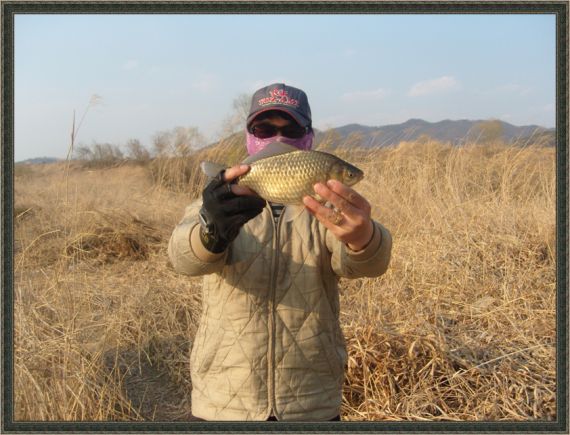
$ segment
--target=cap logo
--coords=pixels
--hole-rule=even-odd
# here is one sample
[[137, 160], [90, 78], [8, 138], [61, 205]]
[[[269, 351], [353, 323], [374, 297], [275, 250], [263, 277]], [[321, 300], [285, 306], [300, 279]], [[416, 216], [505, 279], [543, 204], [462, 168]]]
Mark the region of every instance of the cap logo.
[[280, 104], [297, 107], [299, 106], [299, 101], [288, 96], [288, 92], [286, 90], [282, 89], [275, 88], [269, 92], [269, 97], [263, 98], [258, 100], [258, 104], [261, 106], [264, 106], [272, 104]]

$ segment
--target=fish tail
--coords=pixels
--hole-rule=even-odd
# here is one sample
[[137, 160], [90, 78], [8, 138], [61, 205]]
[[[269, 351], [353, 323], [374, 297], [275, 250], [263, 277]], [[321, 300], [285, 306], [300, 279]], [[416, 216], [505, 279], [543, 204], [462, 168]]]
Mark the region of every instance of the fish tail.
[[223, 170], [225, 169], [225, 166], [220, 164], [207, 161], [203, 161], [200, 163], [200, 167], [203, 173], [208, 177], [213, 179], [214, 178]]

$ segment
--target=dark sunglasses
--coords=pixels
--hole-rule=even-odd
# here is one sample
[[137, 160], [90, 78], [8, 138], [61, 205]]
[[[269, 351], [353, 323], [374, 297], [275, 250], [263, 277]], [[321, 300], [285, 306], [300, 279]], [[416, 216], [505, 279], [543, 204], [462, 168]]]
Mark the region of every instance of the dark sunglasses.
[[308, 133], [309, 127], [303, 127], [297, 124], [290, 124], [282, 127], [278, 127], [272, 124], [268, 123], [260, 123], [250, 128], [250, 132], [256, 137], [262, 139], [268, 138], [277, 136], [279, 132], [281, 136], [291, 138], [300, 138]]

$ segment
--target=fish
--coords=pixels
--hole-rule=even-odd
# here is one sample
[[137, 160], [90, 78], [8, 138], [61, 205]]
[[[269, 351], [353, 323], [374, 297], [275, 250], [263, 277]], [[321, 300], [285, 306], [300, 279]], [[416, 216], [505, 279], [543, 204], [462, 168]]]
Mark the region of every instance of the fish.
[[[311, 196], [321, 203], [326, 201], [315, 193], [313, 187], [317, 182], [325, 183], [330, 179], [335, 179], [348, 186], [353, 186], [364, 178], [364, 174], [362, 170], [332, 154], [321, 151], [309, 151], [301, 150], [291, 145], [279, 142], [274, 142], [269, 144], [261, 151], [245, 159], [242, 163], [250, 165], [250, 170], [245, 174], [237, 178], [236, 183], [251, 189], [264, 199], [270, 202], [288, 205], [295, 205], [302, 204], [303, 197], [307, 195]], [[217, 163], [203, 161], [200, 166], [203, 172], [212, 179], [226, 167]]]

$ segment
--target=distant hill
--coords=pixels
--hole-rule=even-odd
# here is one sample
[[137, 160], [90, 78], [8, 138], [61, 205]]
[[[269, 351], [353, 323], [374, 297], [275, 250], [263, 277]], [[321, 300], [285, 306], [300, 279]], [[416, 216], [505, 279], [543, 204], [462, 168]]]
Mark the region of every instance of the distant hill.
[[53, 163], [58, 161], [62, 159], [60, 159], [51, 157], [39, 157], [37, 158], [32, 158], [17, 162], [15, 163], [20, 164], [36, 164]]
[[[400, 141], [413, 141], [429, 137], [438, 141], [451, 143], [457, 145], [481, 141], [483, 134], [480, 126], [490, 122], [494, 124], [494, 133], [500, 133], [500, 137], [507, 143], [514, 142], [522, 145], [527, 144], [540, 144], [548, 146], [555, 146], [555, 129], [550, 129], [535, 125], [516, 126], [503, 121], [461, 120], [445, 120], [433, 123], [428, 122], [421, 119], [410, 119], [404, 123], [381, 126], [377, 127], [358, 124], [349, 124], [324, 131], [315, 129], [315, 143], [326, 141], [331, 148], [335, 148], [344, 144], [352, 144], [367, 147], [380, 147], [397, 145]], [[222, 142], [240, 147], [245, 143], [245, 133], [241, 131], [224, 138]], [[57, 162], [63, 159], [48, 157], [38, 157], [16, 162], [18, 164], [40, 164]], [[220, 146], [220, 140], [205, 146], [201, 149], [204, 151]]]
[[555, 146], [555, 130], [542, 127], [536, 125], [516, 126], [503, 121], [461, 120], [445, 120], [433, 123], [418, 119], [411, 119], [403, 123], [374, 127], [357, 124], [350, 124], [333, 129], [334, 135], [330, 130], [317, 132], [317, 141], [324, 139], [328, 133], [333, 147], [347, 141], [359, 142], [364, 146], [370, 147], [394, 145], [402, 141], [413, 141], [424, 137], [428, 137], [440, 141], [459, 145], [470, 142], [481, 141], [485, 134], [485, 125], [490, 126], [496, 136], [500, 137], [506, 142], [515, 142], [520, 144], [541, 142], [546, 145]]

